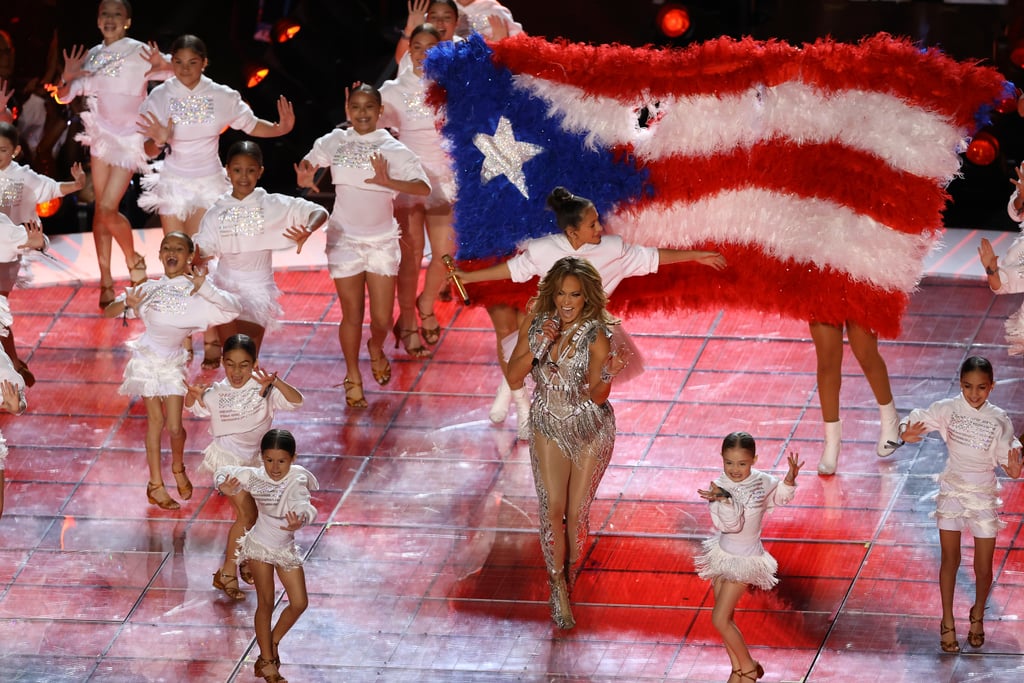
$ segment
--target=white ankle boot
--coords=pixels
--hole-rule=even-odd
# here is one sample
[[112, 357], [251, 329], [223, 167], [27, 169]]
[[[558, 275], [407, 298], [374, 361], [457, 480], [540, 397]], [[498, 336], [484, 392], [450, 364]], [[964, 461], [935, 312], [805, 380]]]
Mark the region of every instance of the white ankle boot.
[[890, 446], [889, 443], [895, 444], [899, 444], [899, 416], [892, 400], [884, 405], [879, 405], [880, 415], [880, 434], [876, 449], [878, 457], [886, 457], [890, 455], [895, 451], [897, 446]]
[[841, 443], [842, 425], [841, 421], [825, 422], [825, 441], [822, 455], [817, 468], [818, 473], [822, 475], [833, 475], [836, 471]]
[[506, 419], [509, 409], [512, 397], [512, 392], [506, 379], [502, 377], [498, 390], [489, 412], [489, 418], [491, 422], [497, 424], [502, 422]]
[[530, 436], [530, 400], [525, 387], [514, 390], [511, 390], [511, 396], [516, 408], [517, 418], [517, 435], [519, 440], [528, 440]]

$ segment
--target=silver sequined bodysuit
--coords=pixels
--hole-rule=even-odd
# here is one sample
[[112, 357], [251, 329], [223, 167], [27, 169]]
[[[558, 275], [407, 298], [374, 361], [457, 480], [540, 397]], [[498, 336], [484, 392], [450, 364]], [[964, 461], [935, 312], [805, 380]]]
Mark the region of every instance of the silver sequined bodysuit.
[[[536, 439], [541, 436], [554, 441], [563, 455], [590, 477], [587, 495], [580, 502], [574, 518], [578, 520], [576, 528], [564, 530], [567, 536], [575, 545], [575, 552], [568, 555], [580, 558], [589, 533], [589, 510], [613, 451], [615, 435], [614, 411], [608, 402], [598, 405], [591, 400], [589, 393], [590, 346], [600, 333], [610, 336], [610, 331], [601, 323], [592, 320], [584, 323], [572, 333], [571, 341], [554, 357], [550, 353], [531, 371], [536, 384], [530, 411], [531, 434], [530, 439], [531, 461], [539, 506], [541, 546], [549, 573], [563, 571], [554, 558], [555, 534], [563, 532], [552, 527], [550, 516], [550, 496], [543, 483]], [[541, 328], [547, 318], [538, 316], [529, 329], [531, 350], [535, 355], [539, 351]], [[568, 574], [569, 584], [573, 583], [577, 569], [570, 566]]]

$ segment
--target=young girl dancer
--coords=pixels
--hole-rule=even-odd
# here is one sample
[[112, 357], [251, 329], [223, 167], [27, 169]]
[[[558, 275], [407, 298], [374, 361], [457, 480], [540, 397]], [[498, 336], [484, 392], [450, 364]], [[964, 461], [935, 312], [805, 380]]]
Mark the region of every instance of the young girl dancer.
[[337, 129], [317, 140], [312, 149], [296, 167], [299, 187], [313, 187], [317, 167], [330, 167], [335, 190], [335, 200], [327, 230], [327, 257], [330, 274], [335, 284], [342, 312], [339, 340], [346, 365], [344, 385], [347, 406], [357, 408], [367, 408], [358, 362], [359, 345], [364, 314], [364, 293], [368, 292], [370, 307], [370, 338], [367, 343], [372, 374], [379, 385], [386, 385], [391, 377], [390, 363], [384, 354], [383, 345], [391, 326], [395, 295], [395, 281], [400, 261], [399, 232], [394, 216], [394, 199], [398, 192], [426, 196], [432, 191], [426, 175], [416, 156], [386, 131], [376, 127], [383, 107], [378, 89], [363, 83], [348, 93], [346, 108], [352, 128]]
[[613, 319], [605, 312], [606, 299], [598, 272], [585, 260], [569, 257], [558, 260], [541, 280], [531, 314], [524, 322], [508, 365], [508, 382], [519, 387], [530, 372], [537, 383], [530, 412], [530, 448], [532, 469], [539, 503], [540, 537], [549, 578], [552, 619], [559, 628], [569, 629], [575, 626], [569, 596], [589, 533], [589, 511], [616, 441], [614, 412], [608, 401], [614, 379], [629, 360], [613, 352], [609, 325]]
[[[258, 366], [256, 343], [245, 334], [236, 334], [225, 340], [222, 356], [225, 379], [211, 385], [189, 385], [184, 405], [197, 417], [211, 417], [210, 431], [214, 439], [205, 450], [200, 469], [214, 474], [222, 466], [258, 467], [260, 459], [259, 441], [269, 428], [276, 410], [296, 410], [304, 402], [301, 393], [274, 373], [267, 373]], [[236, 511], [236, 519], [230, 528], [223, 565], [213, 576], [213, 586], [235, 600], [244, 599], [245, 595], [239, 588], [237, 575], [238, 567], [235, 557], [238, 539], [255, 524], [257, 512], [252, 496], [243, 491], [229, 497]], [[243, 579], [252, 584], [251, 575], [243, 571]]]
[[[429, 178], [431, 193], [426, 197], [400, 195], [396, 200], [396, 218], [400, 226], [402, 255], [397, 282], [399, 316], [394, 329], [396, 349], [400, 341], [411, 356], [423, 358], [431, 355], [420, 340], [432, 346], [439, 341], [440, 327], [434, 312], [434, 303], [439, 289], [445, 282], [445, 267], [440, 256], [454, 253], [455, 247], [451, 202], [454, 195], [454, 181], [448, 156], [444, 150], [433, 110], [425, 104], [425, 84], [422, 79], [422, 64], [428, 50], [442, 40], [439, 32], [428, 23], [413, 28], [409, 51], [413, 68], [400, 73], [397, 79], [385, 82], [380, 90], [384, 106], [378, 125], [399, 130], [399, 138], [420, 160]], [[426, 271], [422, 293], [417, 298], [416, 291], [424, 249], [424, 229], [430, 241], [432, 257]], [[416, 319], [417, 312], [422, 320], [417, 328]]]
[[277, 103], [279, 123], [259, 119], [237, 91], [212, 81], [202, 74], [208, 64], [206, 45], [195, 35], [185, 35], [176, 39], [171, 46], [173, 77], [154, 89], [141, 105], [138, 127], [145, 138], [144, 148], [148, 158], [156, 158], [162, 152], [165, 156], [159, 172], [150, 173], [143, 178], [144, 192], [137, 203], [145, 210], [159, 213], [164, 232], [179, 231], [194, 235], [204, 213], [222, 194], [230, 189], [218, 153], [219, 134], [228, 127], [241, 130], [253, 137], [274, 138], [290, 132], [294, 125], [294, 115], [291, 103], [282, 96]]
[[1006, 525], [998, 517], [1000, 502], [994, 468], [1000, 465], [1011, 478], [1020, 478], [1022, 469], [1021, 444], [1014, 435], [1013, 427], [1006, 412], [987, 401], [995, 383], [993, 367], [986, 358], [971, 356], [960, 367], [960, 396], [935, 402], [928, 409], [914, 409], [899, 425], [901, 440], [916, 444], [928, 431], [938, 431], [948, 448], [947, 465], [940, 476], [935, 515], [938, 523], [941, 552], [939, 580], [942, 608], [939, 645], [944, 652], [954, 653], [960, 650], [955, 631], [953, 606], [956, 578], [961, 559], [961, 533], [966, 527], [974, 537], [975, 600], [968, 614], [970, 625], [967, 641], [972, 647], [981, 647], [985, 641], [983, 618], [993, 578], [993, 558], [997, 531]]
[[[283, 312], [277, 300], [281, 293], [275, 283], [272, 267], [272, 250], [296, 247], [299, 252], [311, 233], [327, 221], [329, 213], [318, 205], [300, 198], [268, 193], [256, 185], [263, 172], [263, 157], [259, 146], [251, 141], [235, 142], [228, 151], [226, 169], [232, 188], [230, 192], [220, 197], [205, 214], [195, 241], [200, 260], [219, 256], [218, 268], [210, 277], [218, 287], [237, 296], [243, 307], [238, 319], [217, 328], [221, 343], [237, 332], [247, 335], [254, 341], [258, 353], [265, 330], [276, 327]], [[204, 358], [204, 367], [210, 366]]]
[[[15, 224], [25, 224], [37, 221], [36, 205], [77, 191], [85, 187], [85, 174], [80, 164], [76, 163], [71, 166], [72, 181], [58, 182], [14, 161], [21, 154], [20, 135], [13, 124], [0, 122], [0, 214], [4, 214]], [[0, 261], [0, 296], [8, 297], [16, 284], [21, 264], [21, 255], [13, 252], [6, 261]], [[35, 378], [24, 361], [18, 356], [12, 327], [7, 327], [7, 334], [0, 339], [0, 345], [30, 388], [35, 382]]]
[[148, 45], [125, 36], [132, 22], [132, 10], [128, 0], [104, 0], [99, 3], [97, 25], [103, 37], [102, 43], [86, 51], [81, 45], [64, 54], [64, 68], [61, 83], [55, 94], [57, 101], [65, 105], [81, 95], [87, 98], [88, 108], [80, 114], [84, 130], [75, 139], [90, 148], [92, 181], [95, 195], [95, 204], [92, 227], [100, 275], [99, 307], [105, 308], [115, 297], [111, 267], [112, 242], [116, 241], [124, 255], [132, 284], [139, 284], [147, 278], [145, 258], [135, 251], [131, 223], [118, 209], [134, 174], [143, 171], [147, 165], [142, 136], [136, 129], [140, 106], [145, 98], [149, 81], [164, 80], [171, 75], [169, 64], [153, 43]]
[[[992, 291], [997, 294], [1014, 294], [1024, 291], [1024, 234], [1018, 234], [1007, 250], [1003, 260], [1005, 265], [1001, 266], [989, 240], [983, 237], [978, 250], [980, 259], [987, 276], [987, 281]], [[1008, 352], [1011, 356], [1024, 354], [1024, 305], [1008, 318], [1005, 324], [1005, 336], [1009, 346]], [[1019, 223], [1024, 222], [1024, 194], [1021, 190], [1024, 186], [1024, 165], [1015, 169], [1017, 178], [1010, 181], [1015, 187], [1007, 206], [1009, 217]]]
[[[255, 675], [263, 678], [270, 683], [288, 683], [280, 676], [278, 647], [282, 639], [296, 622], [308, 604], [302, 557], [294, 539], [295, 531], [314, 521], [317, 513], [310, 501], [310, 492], [319, 488], [316, 478], [307, 469], [294, 464], [296, 445], [294, 438], [288, 430], [272, 429], [263, 436], [260, 446], [263, 467], [222, 467], [217, 470], [215, 483], [224, 495], [234, 495], [243, 490], [251, 494], [260, 512], [254, 527], [239, 540], [237, 558], [239, 562], [248, 562], [254, 578], [258, 602], [254, 620], [256, 639], [261, 653], [254, 666]], [[277, 623], [271, 628], [275, 594], [274, 574], [275, 570], [288, 596], [288, 603], [279, 616]]]
[[459, 21], [459, 10], [454, 0], [409, 0], [407, 4], [408, 12], [407, 22], [395, 49], [394, 59], [398, 65], [398, 74], [414, 68], [409, 51], [412, 33], [417, 27], [428, 22], [438, 33], [441, 41], [461, 41], [461, 37], [456, 35], [456, 31]]
[[777, 561], [764, 548], [760, 540], [763, 516], [775, 506], [787, 504], [794, 497], [797, 476], [803, 464], [794, 452], [788, 455], [788, 471], [783, 481], [770, 474], [753, 468], [756, 461], [756, 445], [752, 436], [744, 432], [734, 432], [725, 437], [722, 447], [723, 475], [711, 483], [708, 490], [698, 490], [698, 494], [710, 503], [711, 518], [718, 533], [703, 543], [704, 553], [694, 558], [699, 577], [712, 581], [715, 602], [712, 612], [712, 622], [721, 635], [732, 667], [729, 682], [755, 681], [764, 675], [764, 668], [752, 658], [743, 637], [734, 620], [735, 607], [749, 585], [766, 590], [776, 585]]
[[159, 280], [150, 280], [129, 289], [104, 310], [107, 317], [122, 315], [141, 318], [146, 328], [142, 336], [127, 343], [132, 353], [124, 372], [124, 380], [119, 390], [121, 394], [143, 396], [147, 413], [146, 453], [149, 475], [147, 494], [149, 502], [167, 510], [177, 510], [181, 506], [166, 492], [161, 471], [161, 438], [165, 427], [170, 439], [172, 470], [180, 498], [190, 500], [193, 488], [185, 470], [183, 455], [186, 433], [182, 425], [183, 400], [186, 393], [185, 368], [188, 355], [183, 346], [184, 339], [193, 333], [232, 320], [242, 308], [235, 296], [220, 290], [207, 280], [205, 270], [190, 268], [195, 248], [189, 235], [172, 231], [162, 239], [159, 256], [165, 275]]
[[[563, 232], [525, 241], [520, 247], [520, 252], [505, 263], [474, 271], [456, 271], [453, 275], [461, 278], [464, 284], [509, 279], [515, 282], [528, 282], [532, 277], [542, 276], [559, 259], [570, 256], [588, 260], [601, 275], [605, 293], [610, 296], [624, 278], [656, 272], [661, 264], [691, 261], [719, 270], [726, 268], [726, 262], [719, 252], [665, 249], [628, 244], [616, 235], [604, 235], [599, 216], [592, 200], [572, 194], [567, 188], [557, 187], [547, 197], [547, 207], [554, 212], [557, 226]], [[515, 400], [519, 423], [519, 438], [527, 439], [528, 405], [523, 387], [510, 388], [504, 377], [490, 412], [490, 419], [497, 424], [506, 418], [511, 400]], [[521, 321], [520, 312], [511, 304], [492, 304], [487, 308], [496, 332], [499, 364], [504, 368], [507, 349], [505, 341]]]
[[[25, 386], [24, 380], [16, 370], [7, 355], [0, 352], [0, 408], [9, 413], [19, 415], [25, 411], [27, 407], [24, 390]], [[8, 449], [4, 437], [0, 433], [0, 517], [2, 517], [4, 504], [5, 466]], [[0, 297], [0, 324], [9, 327], [11, 319], [9, 306], [6, 297]]]

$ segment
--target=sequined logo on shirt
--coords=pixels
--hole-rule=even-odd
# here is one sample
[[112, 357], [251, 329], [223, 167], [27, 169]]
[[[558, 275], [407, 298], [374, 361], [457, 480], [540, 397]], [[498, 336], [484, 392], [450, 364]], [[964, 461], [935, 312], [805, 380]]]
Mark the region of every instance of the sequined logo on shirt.
[[237, 206], [229, 208], [221, 213], [220, 219], [219, 232], [222, 237], [239, 236], [251, 237], [264, 234], [264, 212], [261, 206], [246, 207]]
[[259, 501], [270, 506], [274, 506], [278, 504], [283, 496], [286, 487], [284, 481], [280, 482], [271, 482], [257, 477], [253, 477], [250, 486], [250, 494]]
[[0, 179], [0, 206], [12, 207], [20, 204], [24, 188], [24, 182], [10, 179]]
[[433, 118], [434, 114], [433, 110], [426, 105], [422, 92], [402, 92], [402, 96], [405, 109], [409, 117], [414, 119]]
[[212, 123], [214, 119], [214, 100], [212, 96], [202, 95], [191, 95], [181, 98], [170, 98], [169, 105], [169, 113], [175, 125], [195, 125]]
[[357, 141], [348, 141], [341, 144], [335, 152], [332, 161], [332, 165], [350, 168], [359, 168], [372, 169], [370, 159], [378, 149], [377, 144], [371, 142]]
[[185, 314], [187, 310], [187, 300], [193, 288], [193, 284], [185, 279], [161, 284], [149, 290], [145, 299], [145, 305], [155, 311], [163, 313]]
[[218, 413], [222, 422], [228, 422], [242, 420], [258, 412], [265, 405], [265, 400], [260, 395], [261, 387], [257, 385], [237, 390], [219, 393], [217, 397]]
[[114, 78], [118, 77], [124, 62], [124, 54], [117, 52], [99, 52], [91, 55], [85, 65], [85, 69], [94, 73], [94, 74]]
[[995, 439], [997, 426], [995, 421], [982, 417], [953, 413], [948, 430], [948, 441], [981, 451], [986, 451], [990, 449]]

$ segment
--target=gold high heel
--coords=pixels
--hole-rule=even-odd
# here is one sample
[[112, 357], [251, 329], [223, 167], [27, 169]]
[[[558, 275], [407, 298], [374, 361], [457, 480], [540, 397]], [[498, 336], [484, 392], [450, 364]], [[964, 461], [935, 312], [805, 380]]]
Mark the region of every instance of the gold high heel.
[[131, 284], [134, 287], [148, 280], [147, 266], [145, 258], [143, 255], [136, 253], [136, 258], [133, 264], [129, 266], [129, 276]]
[[[162, 509], [167, 510], [180, 510], [180, 504], [169, 496], [163, 483], [157, 484], [147, 483], [147, 497], [150, 504], [156, 505]], [[165, 498], [155, 498], [154, 494], [162, 490]]]
[[761, 664], [755, 661], [755, 668], [749, 671], [733, 670], [732, 673], [738, 676], [742, 679], [747, 679], [755, 681], [763, 677], [765, 672]]
[[[289, 683], [279, 673], [278, 666], [273, 659], [267, 660], [259, 657], [254, 665], [254, 675], [262, 678], [268, 683]], [[273, 671], [269, 673], [266, 671], [268, 667], [273, 667]]]
[[[432, 328], [427, 328], [421, 325], [418, 329], [425, 343], [432, 346], [438, 343], [441, 332], [439, 325]], [[434, 318], [436, 324], [437, 318], [433, 311], [427, 314], [423, 314], [419, 304], [419, 298], [416, 299], [416, 310], [420, 318], [421, 323], [430, 318]]]
[[394, 326], [393, 331], [395, 338], [395, 348], [397, 349], [401, 341], [405, 349], [406, 353], [415, 358], [427, 358], [431, 356], [430, 350], [423, 346], [410, 346], [410, 339], [414, 338], [416, 342], [420, 341], [418, 334], [418, 330], [414, 329], [410, 330], [405, 330], [401, 329], [399, 323], [396, 322]]
[[346, 404], [352, 408], [366, 408], [368, 405], [363, 392], [363, 386], [361, 382], [355, 382], [346, 377], [343, 382], [345, 393]]
[[[969, 631], [967, 635], [967, 640], [970, 645], [975, 648], [979, 648], [985, 644], [985, 635], [983, 627], [980, 632]], [[971, 626], [983, 623], [983, 616], [980, 618], [975, 618], [974, 613], [976, 605], [971, 607], [969, 614], [969, 619]]]
[[[369, 341], [367, 341], [367, 348], [370, 358], [371, 371], [374, 378], [377, 383], [382, 386], [386, 385], [390, 380], [392, 375], [392, 371], [390, 363], [384, 354], [382, 348], [380, 357], [375, 358], [370, 350]], [[383, 362], [385, 366], [379, 370], [377, 364]]]
[[240, 590], [237, 577], [231, 574], [225, 574], [218, 570], [213, 575], [213, 587], [224, 592], [230, 598], [237, 601], [245, 599], [245, 593]]
[[183, 463], [181, 470], [177, 470], [172, 467], [172, 473], [175, 479], [179, 496], [184, 500], [188, 500], [192, 497], [193, 491], [193, 485], [189, 479]]

